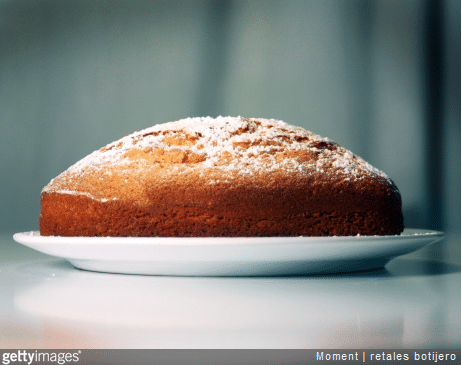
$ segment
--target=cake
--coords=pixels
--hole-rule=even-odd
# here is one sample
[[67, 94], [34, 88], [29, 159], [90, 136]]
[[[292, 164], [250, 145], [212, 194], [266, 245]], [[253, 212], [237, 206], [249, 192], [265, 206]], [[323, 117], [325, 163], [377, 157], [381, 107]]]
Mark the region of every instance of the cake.
[[53, 179], [41, 192], [40, 235], [47, 236], [220, 237], [396, 235], [403, 231], [400, 193], [390, 178], [385, 174], [348, 150], [329, 140], [304, 129], [274, 119], [230, 117], [184, 119], [154, 126], [129, 135], [90, 154]]

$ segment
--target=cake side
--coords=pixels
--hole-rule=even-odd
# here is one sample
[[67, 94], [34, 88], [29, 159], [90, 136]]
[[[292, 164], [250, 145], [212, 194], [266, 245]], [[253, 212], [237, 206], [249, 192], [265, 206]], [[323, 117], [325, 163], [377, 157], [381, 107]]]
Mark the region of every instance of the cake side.
[[132, 134], [97, 151], [78, 162], [49, 183], [43, 190], [41, 197], [42, 210], [39, 223], [41, 235], [203, 236], [283, 236], [316, 235], [399, 234], [403, 228], [399, 190], [387, 176], [347, 150], [328, 140], [298, 127], [294, 127], [279, 121], [264, 119], [229, 118], [192, 118], [160, 125]]

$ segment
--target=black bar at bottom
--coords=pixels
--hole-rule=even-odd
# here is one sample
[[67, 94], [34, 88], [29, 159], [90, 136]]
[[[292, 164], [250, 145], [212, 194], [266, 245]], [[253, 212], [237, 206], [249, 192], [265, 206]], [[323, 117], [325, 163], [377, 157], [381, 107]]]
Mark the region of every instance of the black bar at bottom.
[[166, 365], [202, 365], [229, 364], [252, 365], [263, 364], [268, 365], [285, 364], [289, 365], [306, 364], [408, 364], [461, 364], [461, 349], [412, 349], [374, 349], [362, 350], [354, 349], [348, 350], [322, 349], [298, 350], [249, 350], [245, 349], [219, 350], [152, 350], [148, 349], [130, 350], [65, 350], [17, 349], [0, 349], [1, 359], [1, 364], [6, 365], [67, 364], [78, 365], [133, 364], [142, 365], [146, 364], [153, 365], [159, 364]]

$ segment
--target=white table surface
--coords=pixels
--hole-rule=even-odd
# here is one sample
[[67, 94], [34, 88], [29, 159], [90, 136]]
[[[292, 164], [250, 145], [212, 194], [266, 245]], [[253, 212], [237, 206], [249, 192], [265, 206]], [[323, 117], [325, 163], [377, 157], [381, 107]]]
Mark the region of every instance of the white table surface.
[[315, 276], [234, 278], [204, 277], [169, 277], [109, 274], [82, 271], [74, 268], [66, 261], [36, 252], [15, 242], [10, 235], [0, 235], [0, 348], [195, 348], [330, 348], [334, 349], [375, 348], [460, 348], [461, 302], [461, 286], [460, 265], [419, 259], [411, 254], [394, 259], [383, 270], [361, 273]]

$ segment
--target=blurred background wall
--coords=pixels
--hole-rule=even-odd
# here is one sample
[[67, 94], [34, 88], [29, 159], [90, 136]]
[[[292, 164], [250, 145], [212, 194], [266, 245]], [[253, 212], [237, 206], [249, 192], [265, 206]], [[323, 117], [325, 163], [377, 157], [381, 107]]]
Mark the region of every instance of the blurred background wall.
[[131, 0], [0, 0], [0, 232], [16, 232], [38, 229], [40, 191], [52, 178], [89, 153], [129, 133], [157, 124], [192, 116], [223, 115], [275, 118], [304, 127], [343, 145], [388, 174], [395, 181], [402, 194], [406, 227], [444, 230], [448, 235], [446, 241], [420, 253], [433, 258], [448, 258], [459, 262], [461, 209], [460, 95], [460, 0], [283, 0], [277, 1], [223, 0], [161, 1]]

